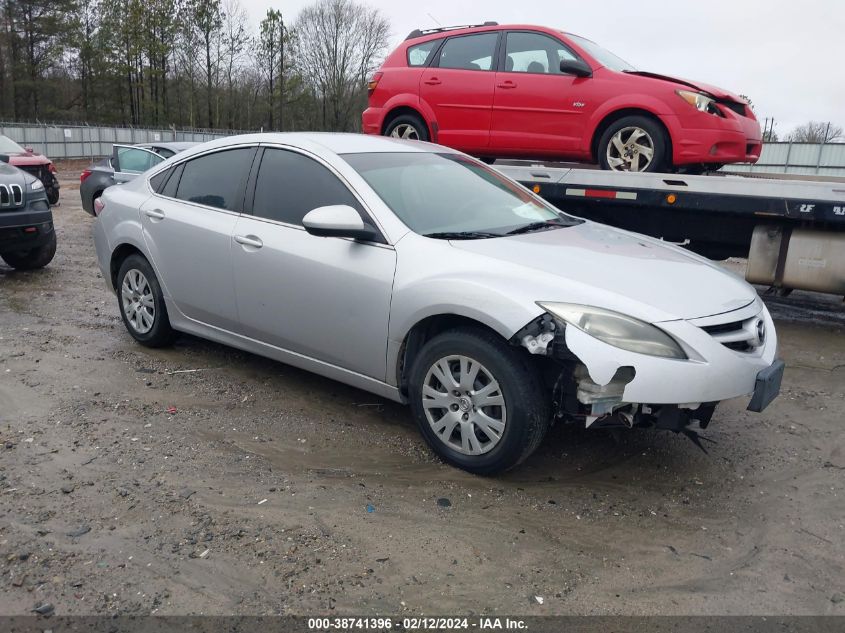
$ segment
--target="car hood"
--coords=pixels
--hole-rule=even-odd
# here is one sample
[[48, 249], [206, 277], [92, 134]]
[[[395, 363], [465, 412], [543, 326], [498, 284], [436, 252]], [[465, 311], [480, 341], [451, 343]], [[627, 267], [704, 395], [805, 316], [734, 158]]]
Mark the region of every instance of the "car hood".
[[661, 241], [591, 222], [585, 222], [576, 226], [502, 238], [452, 241], [452, 247], [505, 262], [527, 269], [521, 277], [524, 284], [530, 283], [531, 270], [544, 274], [546, 289], [551, 276], [551, 286], [561, 290], [553, 296], [537, 296], [537, 300], [582, 303], [619, 311], [653, 322], [703, 317], [732, 311], [747, 305], [756, 299], [756, 292], [744, 280], [703, 258]]
[[701, 92], [707, 93], [717, 99], [723, 99], [745, 104], [747, 103], [746, 99], [728, 91], [712, 85], [700, 82], [644, 71], [629, 71], [628, 74], [674, 83], [689, 87]]
[[49, 164], [50, 160], [46, 156], [39, 154], [22, 153], [18, 152], [19, 153], [13, 153], [7, 154], [9, 157], [9, 163], [16, 166], [28, 166]]

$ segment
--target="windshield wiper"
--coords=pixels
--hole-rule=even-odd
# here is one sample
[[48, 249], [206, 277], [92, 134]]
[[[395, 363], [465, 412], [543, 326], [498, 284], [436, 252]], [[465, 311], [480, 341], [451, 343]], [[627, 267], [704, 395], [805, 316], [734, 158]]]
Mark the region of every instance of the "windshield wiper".
[[506, 235], [517, 235], [549, 228], [555, 228], [571, 226], [558, 220], [548, 220], [546, 221], [541, 221], [530, 223], [507, 232]]
[[455, 231], [453, 232], [437, 232], [422, 234], [426, 237], [437, 239], [459, 240], [484, 239], [502, 237], [503, 235], [499, 233], [479, 231]]

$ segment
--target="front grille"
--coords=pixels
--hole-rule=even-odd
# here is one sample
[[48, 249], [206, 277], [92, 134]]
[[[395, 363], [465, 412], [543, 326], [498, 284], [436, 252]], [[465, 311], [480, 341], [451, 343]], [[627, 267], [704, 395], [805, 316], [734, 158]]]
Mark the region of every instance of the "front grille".
[[707, 326], [703, 326], [702, 329], [727, 348], [738, 352], [749, 353], [759, 349], [765, 342], [765, 323], [758, 315], [745, 320]]
[[8, 185], [4, 184], [0, 184], [0, 209], [16, 208], [23, 205], [23, 191], [21, 186], [16, 184]]

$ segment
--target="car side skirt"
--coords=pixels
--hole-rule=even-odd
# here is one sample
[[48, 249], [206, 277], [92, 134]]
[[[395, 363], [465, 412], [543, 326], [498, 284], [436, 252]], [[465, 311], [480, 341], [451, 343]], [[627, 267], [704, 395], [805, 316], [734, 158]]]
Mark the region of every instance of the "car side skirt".
[[404, 401], [398, 388], [368, 376], [362, 375], [299, 353], [275, 346], [194, 320], [181, 313], [171, 301], [165, 300], [172, 328], [181, 332], [191, 334], [281, 362], [375, 394], [384, 398], [398, 402]]

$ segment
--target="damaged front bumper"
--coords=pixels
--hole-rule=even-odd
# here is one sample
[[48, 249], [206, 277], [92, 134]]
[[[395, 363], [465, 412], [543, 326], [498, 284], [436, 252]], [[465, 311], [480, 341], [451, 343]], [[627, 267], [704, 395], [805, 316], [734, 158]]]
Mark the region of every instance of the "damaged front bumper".
[[776, 361], [777, 343], [774, 325], [764, 305], [758, 299], [741, 309], [718, 315], [696, 319], [667, 321], [653, 324], [668, 334], [683, 347], [688, 359], [665, 358], [625, 350], [606, 343], [550, 314], [544, 314], [515, 335], [513, 342], [526, 348], [531, 354], [545, 357], [552, 361], [547, 367], [558, 417], [584, 421], [585, 426], [628, 426], [656, 423], [657, 427], [679, 430], [696, 420], [702, 428], [708, 424], [718, 401], [754, 395], [748, 409], [760, 411], [777, 395], [783, 370], [782, 361]]

